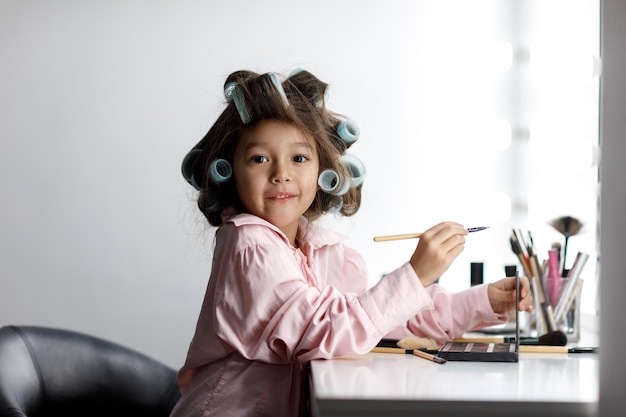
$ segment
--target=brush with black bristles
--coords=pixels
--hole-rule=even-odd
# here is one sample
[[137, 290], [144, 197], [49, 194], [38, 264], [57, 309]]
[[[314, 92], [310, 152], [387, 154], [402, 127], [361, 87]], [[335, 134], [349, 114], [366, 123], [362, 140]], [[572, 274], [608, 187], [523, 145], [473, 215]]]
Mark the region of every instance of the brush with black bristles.
[[562, 261], [562, 276], [566, 277], [567, 273], [566, 268], [566, 259], [568, 244], [569, 237], [573, 236], [579, 233], [583, 226], [583, 223], [578, 219], [574, 217], [570, 216], [561, 216], [550, 221], [549, 224], [560, 233], [564, 236], [564, 243]]

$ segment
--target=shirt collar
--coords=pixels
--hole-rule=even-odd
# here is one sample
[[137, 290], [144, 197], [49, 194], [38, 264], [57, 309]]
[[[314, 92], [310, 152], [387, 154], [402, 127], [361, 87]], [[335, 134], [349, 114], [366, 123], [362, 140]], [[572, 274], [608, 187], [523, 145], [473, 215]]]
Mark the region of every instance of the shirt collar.
[[[324, 229], [317, 225], [308, 221], [303, 215], [299, 221], [298, 233], [297, 237], [300, 243], [302, 251], [306, 253], [320, 248], [327, 245], [332, 245], [345, 241], [346, 237], [330, 230]], [[224, 220], [233, 224], [238, 227], [244, 225], [262, 225], [274, 230], [288, 245], [289, 241], [284, 233], [277, 227], [271, 223], [257, 216], [247, 213], [239, 213]]]

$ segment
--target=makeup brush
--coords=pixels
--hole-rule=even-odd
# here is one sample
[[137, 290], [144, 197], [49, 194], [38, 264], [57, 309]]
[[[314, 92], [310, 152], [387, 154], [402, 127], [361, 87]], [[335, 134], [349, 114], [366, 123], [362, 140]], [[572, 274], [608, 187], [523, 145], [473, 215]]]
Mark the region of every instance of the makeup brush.
[[426, 338], [414, 336], [410, 336], [401, 340], [395, 339], [384, 339], [380, 342], [391, 344], [396, 347], [413, 350], [414, 349], [434, 349], [438, 347], [438, 344], [431, 338]]
[[[531, 345], [519, 345], [519, 353], [538, 353], [561, 354], [590, 353], [598, 353], [599, 349], [598, 347], [581, 347], [575, 346], [571, 347], [565, 346], [553, 346]], [[439, 351], [438, 349], [420, 349], [416, 351], [422, 351], [429, 354], [434, 355], [438, 355]]]
[[428, 350], [436, 350], [437, 346], [434, 340], [430, 338], [411, 337], [411, 348], [407, 349], [402, 346], [397, 339], [393, 339], [383, 338], [371, 352], [383, 353], [410, 354], [441, 364], [447, 363], [447, 360], [439, 357], [432, 353], [425, 351]]
[[[597, 353], [598, 349], [597, 347], [579, 347], [575, 346], [573, 347], [557, 345], [520, 345], [519, 351], [523, 353]], [[437, 348], [427, 348], [420, 346], [421, 344], [420, 338], [408, 338], [400, 340], [397, 344], [403, 348], [379, 348], [382, 349], [393, 349], [393, 353], [407, 353], [413, 350], [420, 350], [435, 355], [439, 352]], [[418, 344], [413, 345], [414, 341]], [[474, 342], [477, 343], [486, 343], [484, 342]], [[490, 344], [495, 342], [486, 342]]]
[[598, 353], [598, 347], [581, 347], [573, 346], [575, 347], [559, 346], [520, 346], [519, 351], [522, 353]]
[[558, 251], [559, 266], [561, 263], [562, 246], [560, 242], [553, 242], [551, 245], [551, 249], [556, 250]]
[[527, 277], [532, 277], [532, 273], [531, 273], [529, 260], [525, 254], [524, 254], [521, 246], [514, 231], [513, 231], [509, 239], [510, 244], [512, 252], [517, 256], [524, 271]]
[[570, 216], [562, 216], [549, 221], [549, 224], [560, 233], [564, 236], [563, 258], [562, 269], [562, 276], [566, 278], [566, 260], [568, 245], [568, 241], [570, 237], [575, 235], [579, 233], [583, 226], [583, 223], [578, 219], [574, 217]]
[[[538, 337], [520, 337], [520, 345], [532, 345], [555, 346], [565, 346], [567, 342], [567, 336], [562, 331], [558, 330], [556, 331], [552, 331]], [[513, 343], [516, 339], [513, 337], [489, 336], [485, 336], [483, 337], [463, 337], [454, 339], [455, 342], [491, 343]]]
[[436, 353], [431, 353], [434, 349], [426, 349], [422, 350], [418, 349], [408, 349], [388, 347], [381, 347], [377, 346], [370, 351], [373, 353], [380, 353], [403, 354], [411, 354], [415, 356], [423, 358], [439, 364], [446, 364], [447, 360], [436, 355]]
[[[377, 242], [408, 239], [420, 238], [423, 233], [411, 233], [407, 234], [399, 234], [393, 235], [377, 236], [372, 239]], [[484, 230], [489, 229], [489, 226], [482, 226], [478, 227], [472, 227], [465, 229], [470, 233], [476, 232]]]

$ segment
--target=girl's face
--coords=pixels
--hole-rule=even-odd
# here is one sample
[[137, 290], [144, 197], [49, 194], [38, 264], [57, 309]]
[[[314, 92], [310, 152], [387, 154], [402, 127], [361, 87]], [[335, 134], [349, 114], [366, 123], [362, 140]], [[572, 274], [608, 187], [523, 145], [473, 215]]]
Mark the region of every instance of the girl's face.
[[244, 131], [235, 150], [233, 160], [234, 177], [240, 200], [249, 212], [277, 226], [289, 239], [292, 245], [296, 246], [295, 239], [300, 218], [313, 202], [318, 188], [317, 181], [319, 173], [319, 160], [315, 142], [294, 126], [277, 120], [265, 120]]

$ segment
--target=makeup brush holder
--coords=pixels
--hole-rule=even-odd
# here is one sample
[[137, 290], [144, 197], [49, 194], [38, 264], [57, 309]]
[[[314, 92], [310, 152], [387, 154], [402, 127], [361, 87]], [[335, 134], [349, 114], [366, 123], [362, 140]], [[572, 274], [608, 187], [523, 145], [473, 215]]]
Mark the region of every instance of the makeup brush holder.
[[541, 303], [540, 304], [539, 290], [534, 279], [530, 279], [533, 302], [533, 311], [529, 313], [526, 313], [527, 319], [523, 326], [520, 325], [522, 333], [530, 337], [539, 337], [545, 333], [545, 329]]
[[[576, 289], [574, 291], [573, 300], [569, 308], [560, 320], [557, 321], [557, 326], [567, 337], [569, 343], [574, 343], [580, 341], [580, 331], [581, 313], [580, 302], [581, 300], [582, 284]], [[568, 278], [563, 278], [563, 288], [567, 287]]]

